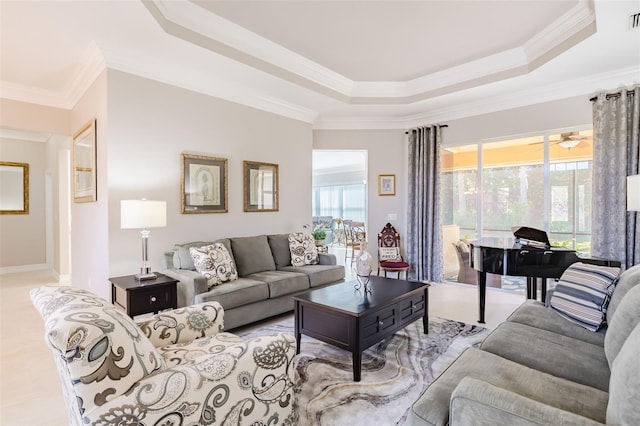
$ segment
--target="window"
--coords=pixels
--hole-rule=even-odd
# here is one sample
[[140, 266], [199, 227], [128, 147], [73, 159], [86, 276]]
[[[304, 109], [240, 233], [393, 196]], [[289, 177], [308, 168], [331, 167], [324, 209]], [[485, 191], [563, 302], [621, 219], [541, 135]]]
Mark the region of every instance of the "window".
[[588, 255], [590, 251], [591, 223], [592, 130], [542, 135], [511, 140], [448, 148], [442, 154], [442, 179], [443, 223], [449, 225], [459, 225], [461, 238], [496, 237], [512, 236], [511, 227], [521, 225], [544, 229], [548, 234], [553, 245], [571, 248]]
[[366, 181], [366, 167], [367, 151], [361, 150], [313, 150], [312, 216], [325, 216], [361, 222], [366, 222], [366, 194], [367, 190]]

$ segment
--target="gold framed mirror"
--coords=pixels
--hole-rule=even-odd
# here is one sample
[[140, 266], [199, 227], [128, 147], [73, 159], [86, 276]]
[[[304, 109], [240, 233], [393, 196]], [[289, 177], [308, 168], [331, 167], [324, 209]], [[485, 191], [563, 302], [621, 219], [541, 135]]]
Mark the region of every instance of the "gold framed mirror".
[[74, 202], [95, 202], [97, 199], [96, 180], [96, 119], [92, 119], [78, 132], [73, 136], [73, 173], [74, 195]]
[[5, 162], [0, 162], [0, 214], [29, 214], [29, 163]]
[[268, 212], [279, 211], [278, 188], [278, 164], [247, 161], [243, 161], [244, 212]]

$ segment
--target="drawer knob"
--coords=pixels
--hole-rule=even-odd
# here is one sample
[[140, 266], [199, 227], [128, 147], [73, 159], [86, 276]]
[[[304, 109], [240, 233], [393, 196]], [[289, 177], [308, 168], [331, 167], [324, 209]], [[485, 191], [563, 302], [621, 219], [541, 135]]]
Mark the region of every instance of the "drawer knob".
[[152, 296], [150, 300], [152, 301], [150, 302], [156, 302], [156, 300], [157, 300], [155, 296]]
[[378, 325], [381, 326], [383, 326], [384, 322], [383, 324], [383, 321], [378, 321]]

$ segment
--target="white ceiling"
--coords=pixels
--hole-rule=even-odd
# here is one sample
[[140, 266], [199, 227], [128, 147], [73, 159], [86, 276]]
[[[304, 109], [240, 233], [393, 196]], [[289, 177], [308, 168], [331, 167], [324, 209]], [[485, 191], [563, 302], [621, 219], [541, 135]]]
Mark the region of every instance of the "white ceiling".
[[105, 66], [147, 77], [311, 123], [317, 128], [404, 128], [572, 96], [586, 95], [640, 83], [640, 29], [630, 29], [629, 15], [640, 12], [640, 0], [536, 0], [506, 1], [502, 0], [378, 1], [293, 0], [217, 1], [129, 0], [22, 1], [0, 0], [0, 96], [70, 109]]

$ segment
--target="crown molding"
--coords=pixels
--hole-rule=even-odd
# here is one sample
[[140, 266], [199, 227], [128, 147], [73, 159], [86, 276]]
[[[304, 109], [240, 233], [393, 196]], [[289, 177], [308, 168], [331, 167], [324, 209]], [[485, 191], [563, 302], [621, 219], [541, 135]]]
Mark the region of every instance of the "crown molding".
[[317, 116], [317, 112], [279, 99], [262, 95], [251, 89], [234, 81], [221, 78], [211, 74], [203, 73], [190, 67], [186, 67], [174, 62], [169, 63], [149, 57], [142, 57], [138, 54], [128, 55], [104, 49], [104, 52], [108, 68], [117, 70], [163, 83], [261, 110], [308, 123], [313, 123]]
[[585, 96], [585, 102], [597, 92], [603, 91], [616, 90], [622, 87], [629, 87], [640, 83], [640, 66], [634, 66], [608, 73], [602, 73], [568, 81], [557, 82], [543, 87], [537, 87], [483, 99], [473, 102], [466, 102], [447, 108], [440, 108], [423, 113], [407, 115], [390, 119], [386, 117], [372, 116], [333, 117], [320, 115], [313, 125], [314, 130], [325, 130], [392, 129], [407, 129], [427, 124], [438, 123], [516, 108], [564, 99], [576, 96]]
[[278, 77], [341, 101], [353, 104], [407, 104], [528, 73], [595, 32], [595, 15], [592, 0], [581, 0], [572, 8], [522, 45], [490, 56], [408, 81], [364, 82], [351, 80], [309, 59], [252, 32], [194, 3], [186, 1], [179, 2], [167, 0], [143, 0], [144, 4], [165, 32]]
[[92, 43], [87, 49], [82, 57], [78, 60], [79, 65], [76, 68], [63, 89], [56, 91], [42, 89], [30, 86], [20, 85], [4, 81], [0, 82], [0, 91], [1, 97], [18, 101], [42, 105], [64, 109], [72, 109], [78, 101], [105, 68], [106, 64], [102, 53], [96, 44]]

